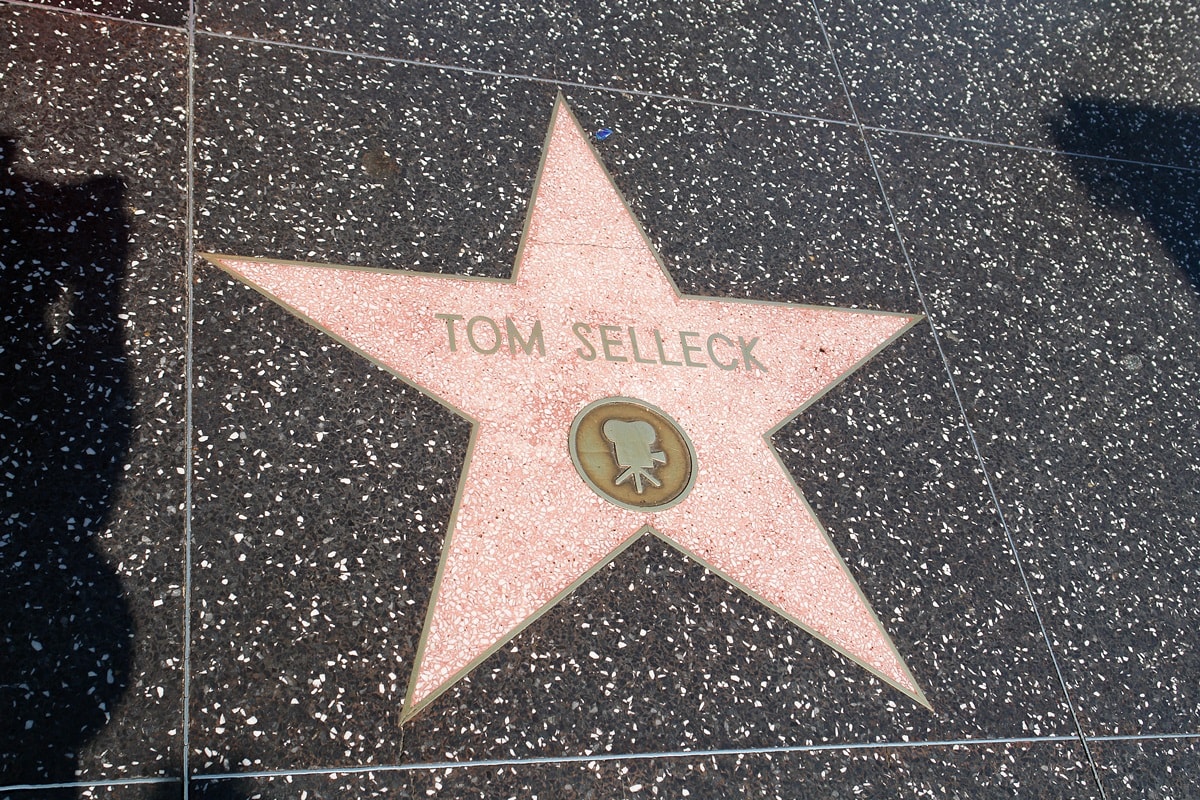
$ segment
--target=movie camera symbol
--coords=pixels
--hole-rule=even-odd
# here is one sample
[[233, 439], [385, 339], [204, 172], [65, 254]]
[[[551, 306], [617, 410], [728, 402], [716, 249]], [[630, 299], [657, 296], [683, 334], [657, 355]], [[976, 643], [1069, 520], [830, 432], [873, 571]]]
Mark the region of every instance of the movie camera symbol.
[[657, 466], [668, 462], [665, 453], [661, 451], [652, 449], [658, 438], [652, 425], [644, 420], [628, 421], [609, 419], [603, 425], [603, 435], [614, 447], [614, 458], [618, 467], [625, 469], [614, 480], [615, 485], [621, 485], [632, 478], [638, 495], [644, 492], [644, 481], [658, 488], [663, 484], [651, 473]]

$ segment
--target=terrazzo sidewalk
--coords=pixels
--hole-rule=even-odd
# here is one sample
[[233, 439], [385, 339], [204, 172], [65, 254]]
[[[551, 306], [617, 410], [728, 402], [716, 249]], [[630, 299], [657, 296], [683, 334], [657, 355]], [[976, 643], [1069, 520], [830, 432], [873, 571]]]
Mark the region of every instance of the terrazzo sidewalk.
[[847, 797], [1187, 798], [1200, 795], [1200, 9], [1196, 2], [951, 3], [438, 4], [179, 1], [0, 3], [0, 712], [0, 798]]

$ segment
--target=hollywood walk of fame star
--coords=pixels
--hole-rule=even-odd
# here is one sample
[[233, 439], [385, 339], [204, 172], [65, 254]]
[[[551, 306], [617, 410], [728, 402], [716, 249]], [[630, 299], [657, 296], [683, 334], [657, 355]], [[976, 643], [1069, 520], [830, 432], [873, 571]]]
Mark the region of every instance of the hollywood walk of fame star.
[[555, 106], [512, 279], [494, 280], [211, 255], [205, 258], [475, 423], [403, 712], [408, 720], [640, 536], [655, 534], [925, 706], [929, 703], [768, 440], [772, 433], [919, 320], [914, 315], [681, 296], [560, 95]]

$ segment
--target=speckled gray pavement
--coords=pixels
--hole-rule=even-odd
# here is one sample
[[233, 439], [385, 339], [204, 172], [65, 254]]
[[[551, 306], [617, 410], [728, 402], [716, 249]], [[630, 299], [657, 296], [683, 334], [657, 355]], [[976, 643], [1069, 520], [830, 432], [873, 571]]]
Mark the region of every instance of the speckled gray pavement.
[[[1200, 795], [1200, 7], [1195, 1], [1061, 2], [414, 3], [199, 0], [0, 2], [0, 799], [678, 797], [1190, 798]], [[554, 101], [561, 91], [592, 143], [679, 290], [690, 295], [918, 313], [924, 320], [779, 431], [772, 443], [933, 707], [923, 707], [657, 538], [640, 539], [406, 723], [400, 717], [472, 433], [470, 423], [199, 258], [201, 252], [496, 278], [511, 275]]]

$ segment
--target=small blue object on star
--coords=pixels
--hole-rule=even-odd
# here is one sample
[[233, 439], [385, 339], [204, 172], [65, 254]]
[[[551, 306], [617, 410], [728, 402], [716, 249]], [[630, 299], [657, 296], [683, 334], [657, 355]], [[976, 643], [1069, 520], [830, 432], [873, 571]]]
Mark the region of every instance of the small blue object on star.
[[595, 139], [602, 142], [612, 136], [613, 132], [612, 128], [601, 128], [593, 134]]

